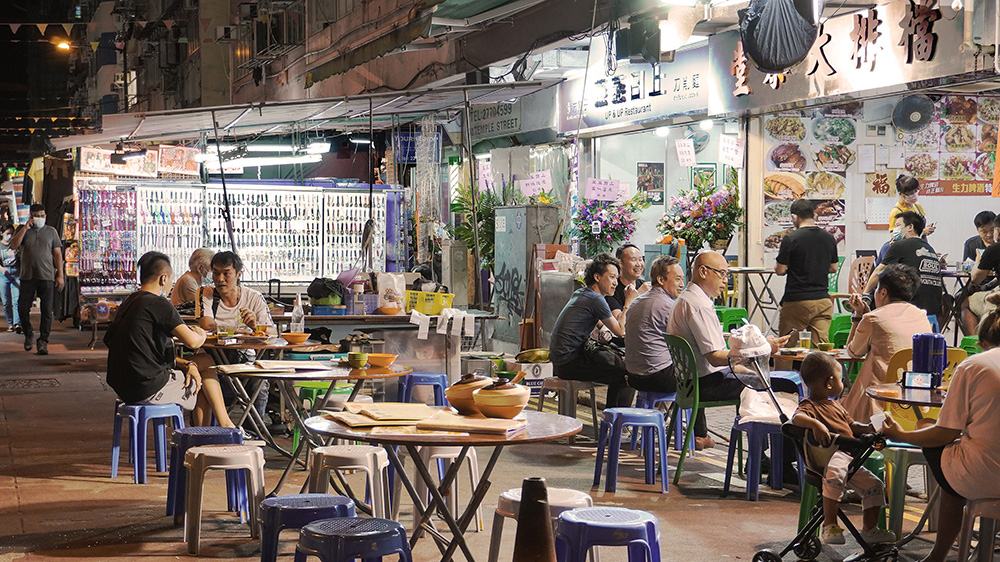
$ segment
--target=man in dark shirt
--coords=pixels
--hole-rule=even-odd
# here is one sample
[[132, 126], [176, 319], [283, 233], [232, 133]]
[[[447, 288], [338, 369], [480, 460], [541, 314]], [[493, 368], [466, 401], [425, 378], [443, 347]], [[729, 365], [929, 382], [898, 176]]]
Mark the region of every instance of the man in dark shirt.
[[809, 200], [799, 199], [792, 203], [790, 210], [796, 230], [783, 237], [779, 249], [775, 271], [776, 275], [787, 275], [784, 294], [781, 303], [779, 333], [784, 334], [791, 330], [810, 330], [813, 342], [827, 342], [833, 308], [828, 289], [828, 275], [837, 272], [838, 256], [835, 238], [827, 231], [815, 225], [813, 204]]
[[215, 373], [210, 371], [202, 375], [194, 362], [175, 357], [172, 338], [176, 336], [187, 347], [197, 349], [204, 343], [206, 334], [199, 326], [185, 326], [176, 310], [163, 295], [171, 288], [173, 274], [168, 256], [156, 251], [144, 254], [138, 262], [141, 287], [123, 302], [103, 340], [108, 347], [107, 382], [124, 402], [131, 404], [157, 404], [176, 403], [188, 410], [193, 410], [192, 421], [194, 425], [209, 425], [213, 412], [220, 426], [234, 427], [226, 409], [219, 381]]
[[46, 355], [53, 317], [54, 292], [62, 291], [64, 285], [62, 253], [62, 244], [58, 232], [52, 227], [46, 225], [46, 208], [40, 204], [33, 204], [30, 208], [30, 218], [28, 224], [21, 226], [10, 241], [9, 248], [16, 251], [20, 257], [20, 274], [19, 315], [24, 336], [24, 350], [31, 351], [34, 341], [34, 331], [30, 319], [30, 311], [37, 296], [39, 300], [41, 313], [37, 344], [37, 355]]
[[1000, 216], [996, 216], [992, 222], [994, 243], [990, 245], [981, 253], [972, 270], [969, 282], [966, 289], [970, 294], [962, 302], [962, 309], [963, 331], [968, 335], [977, 333], [977, 329], [980, 319], [996, 308], [1000, 301], [1000, 289], [991, 286], [990, 278], [996, 276], [1000, 277], [1000, 237]]
[[888, 250], [882, 263], [873, 271], [865, 288], [865, 292], [871, 292], [878, 283], [878, 275], [887, 265], [899, 263], [916, 268], [920, 278], [920, 287], [911, 303], [924, 310], [930, 315], [939, 315], [941, 311], [942, 290], [941, 267], [938, 256], [932, 247], [921, 237], [925, 223], [924, 217], [917, 212], [907, 211], [897, 215], [903, 222], [902, 239], [892, 243]]
[[616, 252], [616, 257], [621, 265], [621, 270], [615, 290], [613, 295], [605, 297], [614, 317], [622, 326], [626, 325], [624, 315], [636, 297], [649, 291], [651, 287], [651, 283], [643, 281], [642, 277], [645, 267], [644, 256], [637, 246], [630, 243], [619, 248]]
[[591, 334], [600, 322], [614, 335], [624, 337], [624, 330], [614, 317], [604, 297], [612, 294], [617, 283], [619, 264], [618, 260], [605, 252], [595, 257], [584, 273], [585, 287], [575, 291], [557, 319], [551, 336], [549, 358], [553, 364], [555, 376], [562, 379], [599, 382], [609, 384], [606, 407], [629, 407], [635, 394], [626, 384], [626, 371], [623, 358], [611, 350], [590, 343]]
[[971, 260], [973, 263], [978, 259], [980, 250], [984, 250], [994, 243], [994, 227], [993, 223], [996, 217], [995, 213], [988, 211], [982, 211], [974, 217], [974, 225], [977, 230], [977, 235], [970, 238], [965, 241], [963, 251], [963, 261]]

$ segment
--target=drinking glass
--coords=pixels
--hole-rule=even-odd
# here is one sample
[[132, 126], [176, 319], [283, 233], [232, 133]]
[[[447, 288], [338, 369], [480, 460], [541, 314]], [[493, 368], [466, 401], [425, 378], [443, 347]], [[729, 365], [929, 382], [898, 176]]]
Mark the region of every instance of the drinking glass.
[[805, 330], [799, 332], [799, 347], [805, 348], [807, 349], [811, 348], [811, 331]]

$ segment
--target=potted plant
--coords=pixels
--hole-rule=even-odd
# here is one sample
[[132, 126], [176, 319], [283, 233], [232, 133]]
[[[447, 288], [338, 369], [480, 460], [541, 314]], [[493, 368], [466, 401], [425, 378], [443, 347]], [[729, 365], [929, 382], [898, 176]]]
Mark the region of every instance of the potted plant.
[[671, 197], [669, 208], [660, 220], [657, 226], [658, 231], [662, 234], [684, 239], [691, 252], [697, 252], [706, 243], [714, 249], [725, 249], [735, 232], [743, 223], [743, 209], [740, 205], [738, 191], [738, 176], [735, 168], [728, 169], [725, 183], [721, 186], [715, 187], [714, 180], [696, 181], [691, 189], [675, 197]]

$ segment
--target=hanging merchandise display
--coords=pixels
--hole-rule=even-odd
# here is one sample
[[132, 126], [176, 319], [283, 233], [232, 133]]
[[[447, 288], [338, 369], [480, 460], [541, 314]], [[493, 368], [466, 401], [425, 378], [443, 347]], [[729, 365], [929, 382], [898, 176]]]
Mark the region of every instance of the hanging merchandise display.
[[136, 278], [136, 194], [132, 186], [105, 185], [90, 182], [85, 179], [75, 180], [79, 206], [78, 214], [79, 248], [78, 258], [81, 292], [86, 293], [122, 291], [133, 289]]
[[[369, 215], [369, 198], [367, 194], [351, 193], [327, 192], [325, 196], [325, 209], [326, 214], [323, 246], [324, 250], [324, 276], [335, 277], [345, 270], [359, 266], [362, 255], [363, 226]], [[385, 194], [376, 192], [372, 195], [373, 219], [375, 226], [374, 241], [372, 245], [373, 267], [374, 271], [385, 271], [386, 261], [386, 234], [387, 222]]]
[[204, 246], [204, 191], [200, 184], [192, 184], [188, 187], [181, 187], [178, 181], [166, 186], [139, 185], [136, 189], [138, 221], [138, 255], [153, 250], [164, 252], [169, 257], [177, 277], [187, 268], [188, 260], [194, 250]]

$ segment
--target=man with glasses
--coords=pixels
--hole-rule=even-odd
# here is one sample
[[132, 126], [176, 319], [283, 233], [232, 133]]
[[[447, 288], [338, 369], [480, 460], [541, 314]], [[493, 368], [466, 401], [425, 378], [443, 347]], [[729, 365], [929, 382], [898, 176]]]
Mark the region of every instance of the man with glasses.
[[[706, 251], [697, 255], [692, 266], [691, 281], [678, 298], [668, 322], [668, 333], [684, 338], [691, 346], [695, 356], [699, 379], [699, 397], [702, 402], [739, 399], [744, 386], [733, 375], [729, 366], [728, 351], [722, 325], [715, 312], [713, 299], [717, 298], [726, 287], [729, 278], [728, 263], [722, 254], [714, 251]], [[698, 450], [712, 447], [716, 444], [708, 435], [704, 409], [697, 413], [695, 424], [695, 443]], [[769, 335], [768, 340], [774, 353], [784, 345], [788, 336], [775, 339]]]
[[787, 276], [784, 294], [781, 300], [779, 324], [779, 333], [784, 334], [793, 329], [797, 332], [807, 330], [811, 332], [813, 342], [829, 342], [829, 331], [833, 310], [833, 304], [829, 295], [829, 274], [837, 272], [838, 258], [835, 237], [814, 223], [814, 203], [800, 198], [792, 203], [790, 211], [796, 230], [783, 237], [776, 260], [775, 273], [780, 276]]

